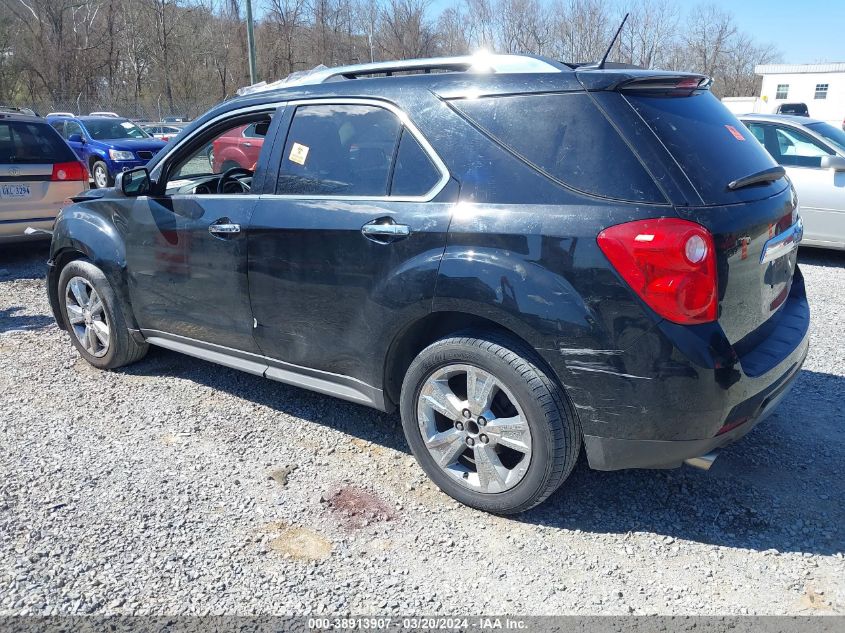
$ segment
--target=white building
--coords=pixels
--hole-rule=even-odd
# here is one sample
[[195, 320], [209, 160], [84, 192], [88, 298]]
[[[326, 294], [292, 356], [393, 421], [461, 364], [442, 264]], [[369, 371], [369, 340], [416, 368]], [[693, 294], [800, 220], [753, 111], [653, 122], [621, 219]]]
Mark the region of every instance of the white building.
[[810, 117], [839, 126], [845, 122], [845, 62], [795, 65], [775, 64], [755, 66], [755, 73], [762, 76], [760, 100], [751, 111], [766, 113], [774, 113], [778, 105], [786, 103], [803, 103], [807, 105]]

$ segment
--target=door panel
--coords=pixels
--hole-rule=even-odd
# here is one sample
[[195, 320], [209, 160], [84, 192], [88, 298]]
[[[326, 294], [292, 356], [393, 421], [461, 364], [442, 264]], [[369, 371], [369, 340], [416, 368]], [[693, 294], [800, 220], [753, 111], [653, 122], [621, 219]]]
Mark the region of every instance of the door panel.
[[[429, 313], [438, 269], [445, 244], [452, 204], [448, 202], [387, 202], [300, 200], [270, 195], [261, 197], [252, 219], [249, 238], [249, 280], [253, 314], [257, 321], [255, 338], [265, 356], [292, 364], [349, 376], [380, 389], [385, 352], [401, 326]], [[410, 236], [385, 244], [366, 239], [361, 228], [370, 221], [390, 217], [395, 224], [409, 226]]]
[[[246, 230], [258, 195], [175, 195], [138, 198], [134, 204], [127, 233], [127, 263], [131, 301], [139, 326], [144, 329], [161, 331], [244, 351], [258, 351], [252, 335], [252, 317], [248, 299]], [[220, 220], [240, 226], [240, 232], [217, 236], [209, 232], [209, 227]]]
[[845, 243], [845, 172], [836, 172], [830, 169], [791, 167], [786, 167], [787, 173], [794, 184], [799, 198], [800, 212], [804, 222], [805, 237], [806, 241]]

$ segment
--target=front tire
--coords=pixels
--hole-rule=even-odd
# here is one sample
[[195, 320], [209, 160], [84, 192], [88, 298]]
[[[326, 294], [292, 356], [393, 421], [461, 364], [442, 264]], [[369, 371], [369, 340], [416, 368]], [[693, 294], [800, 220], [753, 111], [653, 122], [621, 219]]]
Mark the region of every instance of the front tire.
[[103, 161], [98, 160], [93, 162], [91, 170], [92, 172], [92, 177], [95, 188], [105, 188], [112, 185], [113, 181], [109, 174], [107, 164]]
[[533, 352], [517, 341], [494, 334], [468, 333], [435, 341], [422, 351], [412, 363], [404, 379], [400, 400], [403, 428], [412, 451], [423, 469], [440, 489], [460, 502], [483, 511], [499, 514], [512, 514], [525, 511], [542, 502], [560, 486], [575, 466], [581, 445], [581, 433], [565, 394]]
[[88, 363], [100, 369], [114, 369], [140, 360], [147, 352], [148, 344], [136, 342], [129, 332], [123, 308], [105, 274], [93, 264], [85, 260], [73, 260], [62, 269], [58, 283], [58, 296], [64, 322], [73, 344]]

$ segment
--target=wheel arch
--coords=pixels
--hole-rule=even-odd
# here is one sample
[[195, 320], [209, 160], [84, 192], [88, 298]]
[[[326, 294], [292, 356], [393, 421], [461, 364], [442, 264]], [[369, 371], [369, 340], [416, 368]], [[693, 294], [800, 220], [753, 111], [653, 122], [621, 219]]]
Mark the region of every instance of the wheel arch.
[[[408, 368], [415, 357], [426, 347], [440, 338], [470, 329], [479, 332], [485, 332], [514, 339], [528, 350], [536, 350], [530, 341], [533, 337], [529, 331], [511, 327], [499, 321], [491, 319], [489, 312], [484, 316], [466, 311], [434, 311], [410, 323], [394, 337], [386, 355], [383, 382], [386, 402], [398, 404], [403, 380]], [[561, 382], [553, 368], [535, 351], [536, 356], [550, 376], [563, 388]]]
[[125, 246], [124, 240], [112, 222], [98, 213], [86, 208], [83, 203], [62, 211], [57, 218], [52, 239], [47, 281], [48, 296], [52, 310], [59, 326], [64, 329], [63, 320], [59, 306], [58, 291], [58, 284], [62, 269], [70, 262], [79, 259], [86, 259], [103, 271], [122, 306], [128, 324], [131, 329], [138, 329], [131, 306], [127, 284]]

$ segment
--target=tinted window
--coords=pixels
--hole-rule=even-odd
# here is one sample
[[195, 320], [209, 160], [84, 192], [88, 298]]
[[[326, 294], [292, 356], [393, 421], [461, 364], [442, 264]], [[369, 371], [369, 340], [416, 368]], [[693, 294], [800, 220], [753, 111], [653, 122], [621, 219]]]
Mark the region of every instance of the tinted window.
[[825, 122], [809, 123], [807, 127], [830, 142], [837, 146], [840, 152], [845, 153], [845, 130], [833, 126]]
[[296, 109], [287, 137], [276, 189], [278, 194], [387, 196], [389, 174], [401, 129], [401, 123], [394, 114], [383, 108], [360, 105], [327, 105], [300, 106]]
[[640, 202], [665, 202], [664, 197], [636, 157], [586, 93], [517, 96], [455, 101], [453, 105], [489, 135], [513, 153], [549, 177], [574, 189], [603, 197]]
[[792, 127], [768, 124], [750, 123], [749, 126], [754, 132], [756, 138], [762, 137], [762, 142], [767, 150], [778, 163], [785, 166], [812, 167], [821, 167], [821, 157], [834, 153], [808, 135]]
[[76, 159], [72, 151], [51, 126], [45, 123], [35, 123], [16, 121], [1, 121], [0, 126], [0, 164], [19, 163], [53, 163], [71, 161]]
[[65, 134], [67, 139], [72, 135], [77, 134], [84, 137], [84, 132], [81, 125], [74, 121], [66, 121]]
[[403, 130], [399, 146], [390, 193], [395, 196], [417, 196], [424, 195], [432, 189], [441, 177], [439, 172], [417, 140], [409, 131]]
[[632, 94], [625, 97], [664, 144], [706, 204], [715, 204], [736, 202], [750, 196], [766, 196], [772, 193], [767, 187], [747, 188], [734, 192], [727, 190], [727, 183], [775, 166], [774, 161], [746, 129], [708, 90], [688, 96], [667, 97]]
[[139, 138], [148, 138], [148, 135], [140, 128], [129, 121], [103, 118], [105, 119], [94, 119], [85, 121], [85, 125], [91, 137], [97, 140]]

